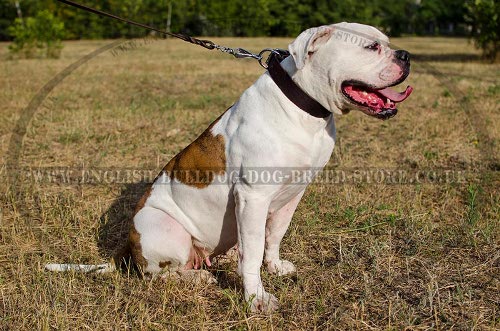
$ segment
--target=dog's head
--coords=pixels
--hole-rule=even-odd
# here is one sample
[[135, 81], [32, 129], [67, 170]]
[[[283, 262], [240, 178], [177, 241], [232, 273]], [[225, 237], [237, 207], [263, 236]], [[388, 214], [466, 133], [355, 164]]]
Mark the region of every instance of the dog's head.
[[382, 119], [390, 118], [397, 113], [397, 103], [404, 101], [411, 93], [413, 89], [409, 85], [404, 92], [399, 93], [390, 88], [404, 81], [410, 72], [410, 54], [403, 50], [391, 50], [388, 37], [374, 27], [353, 23], [343, 23], [308, 29], [301, 33], [288, 47], [295, 63], [296, 71], [294, 77], [302, 88], [315, 99], [333, 112], [340, 114], [348, 112], [352, 109], [358, 109], [369, 115]]

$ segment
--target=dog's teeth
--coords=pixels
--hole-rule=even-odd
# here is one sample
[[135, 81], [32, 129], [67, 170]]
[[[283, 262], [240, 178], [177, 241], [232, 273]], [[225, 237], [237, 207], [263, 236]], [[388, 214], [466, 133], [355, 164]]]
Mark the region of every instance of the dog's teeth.
[[389, 104], [391, 103], [391, 101], [388, 97], [386, 102], [388, 103], [386, 104]]
[[369, 94], [365, 91], [363, 91], [362, 94], [363, 96], [367, 96]]

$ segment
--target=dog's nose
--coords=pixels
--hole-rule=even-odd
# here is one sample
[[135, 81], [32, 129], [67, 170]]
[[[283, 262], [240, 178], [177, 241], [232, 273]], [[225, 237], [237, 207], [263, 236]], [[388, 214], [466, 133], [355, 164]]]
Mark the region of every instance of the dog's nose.
[[406, 63], [409, 63], [410, 61], [410, 53], [404, 50], [397, 50], [395, 53], [395, 57], [400, 60]]

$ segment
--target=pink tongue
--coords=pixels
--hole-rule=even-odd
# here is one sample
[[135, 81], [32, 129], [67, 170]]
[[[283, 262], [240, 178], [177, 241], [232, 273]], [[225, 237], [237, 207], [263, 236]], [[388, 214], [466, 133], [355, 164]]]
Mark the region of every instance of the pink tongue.
[[403, 101], [412, 93], [413, 89], [411, 86], [408, 86], [404, 92], [399, 93], [394, 90], [390, 88], [381, 89], [376, 91], [394, 102], [401, 102]]

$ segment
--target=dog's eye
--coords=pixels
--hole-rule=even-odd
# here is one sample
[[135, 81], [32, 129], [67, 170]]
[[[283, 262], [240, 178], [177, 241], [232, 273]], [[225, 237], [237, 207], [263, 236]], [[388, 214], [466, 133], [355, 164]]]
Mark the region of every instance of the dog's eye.
[[378, 50], [379, 50], [381, 46], [379, 42], [376, 41], [371, 44], [367, 46], [365, 46], [366, 49], [375, 50], [373, 51]]

